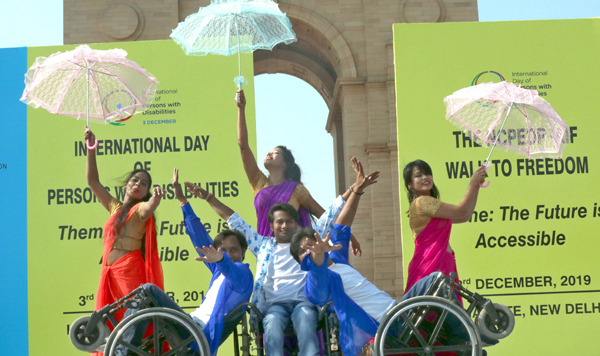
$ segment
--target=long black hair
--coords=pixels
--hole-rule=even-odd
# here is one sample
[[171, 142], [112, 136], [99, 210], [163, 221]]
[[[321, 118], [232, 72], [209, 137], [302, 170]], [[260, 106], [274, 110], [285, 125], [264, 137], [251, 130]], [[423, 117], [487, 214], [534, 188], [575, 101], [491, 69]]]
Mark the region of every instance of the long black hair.
[[146, 202], [151, 198], [153, 189], [151, 176], [148, 171], [141, 169], [137, 169], [127, 174], [122, 182], [122, 186], [126, 186], [130, 179], [136, 174], [142, 172], [147, 175], [149, 180], [148, 185], [148, 190], [145, 196], [141, 199], [131, 199], [120, 208], [114, 221], [113, 230], [115, 235], [115, 239], [113, 245], [117, 242], [118, 236], [118, 232], [122, 229], [124, 225], [127, 220], [127, 216], [131, 208], [136, 204], [143, 201]]
[[[408, 186], [412, 183], [412, 175], [414, 167], [418, 167], [421, 172], [426, 175], [431, 175], [433, 176], [431, 168], [425, 161], [420, 160], [416, 160], [409, 163], [404, 167], [403, 171], [403, 175], [405, 186], [407, 190], [407, 196], [410, 204], [417, 196], [415, 192]], [[434, 182], [430, 192], [431, 196], [437, 199], [439, 199], [440, 194], [438, 189]]]
[[295, 162], [294, 156], [290, 150], [286, 146], [280, 145], [276, 147], [282, 151], [284, 162], [286, 163], [286, 167], [284, 173], [284, 178], [287, 179], [298, 182], [301, 182], [301, 171], [299, 166]]

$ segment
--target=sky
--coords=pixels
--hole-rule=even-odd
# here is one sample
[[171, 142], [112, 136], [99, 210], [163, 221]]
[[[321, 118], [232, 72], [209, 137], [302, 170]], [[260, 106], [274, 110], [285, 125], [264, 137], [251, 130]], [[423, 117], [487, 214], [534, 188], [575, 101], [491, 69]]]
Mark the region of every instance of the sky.
[[[335, 196], [335, 175], [333, 163], [333, 139], [325, 130], [328, 109], [323, 99], [310, 85], [294, 77], [282, 74], [269, 74], [255, 77], [257, 132], [257, 155], [259, 163], [271, 148], [283, 144], [292, 150], [303, 172], [303, 181], [315, 199], [324, 207], [328, 206]], [[0, 48], [28, 46], [63, 45], [63, 0], [0, 0], [2, 7], [0, 14]], [[600, 0], [478, 0], [479, 21], [502, 21], [581, 18], [600, 17]]]

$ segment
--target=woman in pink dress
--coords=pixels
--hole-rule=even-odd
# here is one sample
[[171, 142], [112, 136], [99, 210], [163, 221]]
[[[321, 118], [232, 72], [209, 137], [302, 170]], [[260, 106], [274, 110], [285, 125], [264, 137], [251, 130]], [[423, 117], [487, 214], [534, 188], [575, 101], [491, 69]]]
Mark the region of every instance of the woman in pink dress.
[[408, 213], [415, 243], [415, 252], [408, 268], [407, 291], [420, 279], [427, 276], [432, 272], [439, 271], [448, 276], [452, 272], [457, 273], [455, 255], [449, 243], [451, 228], [453, 223], [461, 223], [469, 221], [475, 208], [480, 187], [487, 175], [484, 167], [480, 167], [472, 176], [464, 196], [457, 206], [439, 201], [439, 192], [434, 183], [431, 167], [425, 162], [421, 160], [416, 160], [406, 165], [403, 171], [404, 180], [410, 205]]

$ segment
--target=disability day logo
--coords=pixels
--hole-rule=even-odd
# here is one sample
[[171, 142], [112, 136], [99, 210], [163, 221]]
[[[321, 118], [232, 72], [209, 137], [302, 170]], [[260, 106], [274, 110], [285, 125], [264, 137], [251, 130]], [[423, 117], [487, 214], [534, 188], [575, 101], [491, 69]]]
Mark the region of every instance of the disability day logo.
[[[488, 80], [491, 81], [496, 82], [499, 77], [500, 81], [505, 81], [505, 78], [499, 72], [493, 71], [485, 71], [476, 75], [473, 79], [470, 86], [477, 85], [479, 80], [483, 77], [482, 82], [487, 82]], [[494, 75], [485, 75], [487, 74], [496, 74]]]

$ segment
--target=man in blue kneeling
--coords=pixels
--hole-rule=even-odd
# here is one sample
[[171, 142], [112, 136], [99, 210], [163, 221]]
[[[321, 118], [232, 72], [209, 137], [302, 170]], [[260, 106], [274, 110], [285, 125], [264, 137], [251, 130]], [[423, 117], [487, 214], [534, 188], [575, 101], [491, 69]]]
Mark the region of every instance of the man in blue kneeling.
[[[194, 212], [184, 195], [178, 180], [178, 170], [175, 168], [173, 181], [176, 197], [180, 201], [185, 223], [186, 231], [199, 255], [196, 260], [203, 261], [213, 275], [207, 292], [201, 304], [190, 316], [203, 331], [209, 344], [211, 355], [215, 356], [219, 346], [229, 335], [239, 320], [232, 320], [228, 326], [225, 322], [225, 318], [236, 306], [249, 301], [252, 292], [253, 282], [253, 276], [248, 264], [242, 264], [248, 244], [243, 234], [236, 230], [225, 230], [218, 234], [213, 241], [208, 234], [204, 226]], [[144, 289], [153, 296], [159, 306], [173, 309], [185, 313], [166, 293], [153, 284], [144, 284]], [[122, 339], [133, 345], [139, 344], [146, 329], [147, 323], [140, 323], [132, 330], [126, 330]], [[121, 346], [117, 349], [123, 354], [127, 354], [128, 350]], [[126, 316], [134, 313], [139, 310], [129, 309]], [[212, 196], [198, 197], [208, 200]]]

